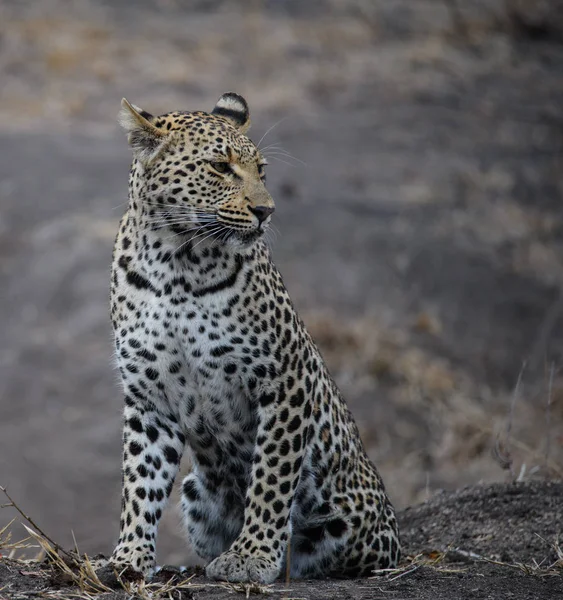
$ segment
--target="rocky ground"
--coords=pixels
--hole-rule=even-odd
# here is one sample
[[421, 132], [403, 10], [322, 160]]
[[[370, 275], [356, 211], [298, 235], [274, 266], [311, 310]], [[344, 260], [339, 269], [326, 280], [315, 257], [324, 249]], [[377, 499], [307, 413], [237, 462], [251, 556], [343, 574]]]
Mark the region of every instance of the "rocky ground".
[[[221, 93], [231, 88], [245, 95], [250, 103], [256, 142], [271, 128], [261, 145], [279, 144], [291, 157], [270, 147], [269, 185], [277, 204], [273, 253], [294, 299], [357, 418], [365, 443], [399, 509], [432, 497], [436, 491], [482, 482], [563, 477], [563, 229], [561, 220], [563, 127], [563, 14], [561, 1], [477, 0], [392, 0], [236, 1], [82, 2], [1, 0], [0, 5], [0, 279], [0, 484], [64, 546], [72, 547], [74, 534], [83, 552], [109, 552], [116, 535], [119, 505], [120, 393], [112, 366], [107, 294], [112, 240], [125, 202], [129, 152], [114, 119], [122, 96], [155, 113], [175, 109], [210, 109]], [[172, 507], [162, 523], [158, 560], [179, 565], [190, 559]], [[434, 574], [423, 567], [410, 577], [398, 579], [394, 586]], [[0, 512], [0, 527], [15, 515], [13, 509]]]
[[553, 533], [563, 526], [561, 507], [563, 484], [535, 482], [530, 484], [495, 485], [465, 488], [455, 493], [443, 492], [422, 504], [399, 513], [405, 555], [402, 566], [394, 572], [357, 580], [324, 580], [279, 582], [271, 586], [243, 586], [215, 583], [205, 579], [200, 569], [193, 569], [188, 576], [178, 577], [173, 570], [165, 569], [147, 586], [127, 582], [120, 585], [113, 575], [102, 569], [97, 580], [82, 578], [78, 585], [68, 573], [49, 563], [22, 563], [0, 558], [0, 593], [13, 600], [26, 600], [37, 596], [63, 599], [86, 596], [86, 591], [98, 587], [97, 600], [127, 600], [134, 589], [141, 598], [173, 598], [177, 600], [220, 600], [246, 596], [301, 600], [379, 600], [385, 598], [400, 600], [432, 600], [439, 598], [458, 600], [496, 598], [520, 600], [556, 599], [563, 593], [563, 551]]

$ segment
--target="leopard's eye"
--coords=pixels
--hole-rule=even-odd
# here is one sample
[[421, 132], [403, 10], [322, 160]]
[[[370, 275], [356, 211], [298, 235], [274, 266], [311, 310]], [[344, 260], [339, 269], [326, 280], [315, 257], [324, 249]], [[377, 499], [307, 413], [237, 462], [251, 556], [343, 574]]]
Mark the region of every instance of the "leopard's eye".
[[210, 162], [210, 164], [215, 171], [222, 174], [230, 172], [231, 170], [230, 164], [226, 162]]
[[260, 178], [264, 183], [266, 180], [266, 175], [265, 168], [267, 163], [263, 163], [258, 165], [258, 173]]

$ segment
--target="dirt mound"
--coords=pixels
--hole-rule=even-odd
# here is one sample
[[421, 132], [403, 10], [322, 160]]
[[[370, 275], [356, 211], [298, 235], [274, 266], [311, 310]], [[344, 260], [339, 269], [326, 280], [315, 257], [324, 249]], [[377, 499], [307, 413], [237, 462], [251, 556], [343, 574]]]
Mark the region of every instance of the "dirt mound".
[[472, 554], [509, 563], [526, 563], [551, 564], [558, 560], [553, 544], [557, 535], [563, 531], [563, 482], [532, 481], [528, 483], [496, 484], [480, 487], [467, 487], [453, 493], [441, 492], [427, 502], [406, 509], [399, 514], [403, 544], [409, 554], [425, 551], [450, 551], [450, 559], [467, 554]]
[[[174, 569], [166, 569], [148, 586], [137, 588], [138, 598], [174, 598], [178, 600], [219, 600], [236, 597], [236, 592], [246, 595], [266, 595], [273, 598], [301, 598], [309, 600], [367, 600], [391, 597], [395, 600], [433, 600], [438, 597], [463, 600], [470, 598], [510, 598], [514, 600], [556, 598], [563, 594], [563, 554], [556, 541], [563, 524], [561, 501], [563, 494], [563, 482], [538, 482], [469, 487], [453, 493], [441, 492], [425, 503], [405, 510], [399, 514], [405, 550], [405, 555], [400, 569], [386, 574], [359, 580], [325, 580], [280, 582], [270, 586], [240, 586], [212, 583], [205, 579], [198, 568], [192, 570], [189, 582], [175, 574]], [[77, 586], [78, 574], [47, 562], [23, 562], [2, 558], [0, 553], [0, 597], [21, 600], [39, 596], [63, 599], [87, 596], [84, 587], [93, 583], [86, 577], [82, 579], [83, 592]], [[113, 587], [110, 579], [102, 578], [101, 593], [88, 596], [103, 600], [124, 600], [132, 595], [131, 583]]]

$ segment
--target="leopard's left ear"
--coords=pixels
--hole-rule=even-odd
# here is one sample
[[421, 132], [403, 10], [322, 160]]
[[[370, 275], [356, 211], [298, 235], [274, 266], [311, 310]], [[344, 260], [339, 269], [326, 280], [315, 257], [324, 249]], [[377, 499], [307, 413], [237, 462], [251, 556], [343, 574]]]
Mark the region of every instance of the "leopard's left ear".
[[248, 105], [245, 99], [241, 96], [233, 92], [227, 92], [220, 97], [211, 114], [218, 115], [227, 119], [237, 129], [242, 133], [246, 133], [249, 129], [251, 125]]

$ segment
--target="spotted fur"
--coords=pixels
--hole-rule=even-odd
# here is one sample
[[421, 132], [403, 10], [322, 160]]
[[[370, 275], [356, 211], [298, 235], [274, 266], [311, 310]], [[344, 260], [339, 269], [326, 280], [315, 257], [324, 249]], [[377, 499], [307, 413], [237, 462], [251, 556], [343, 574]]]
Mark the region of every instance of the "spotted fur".
[[398, 564], [400, 549], [394, 511], [377, 470], [366, 455], [355, 424], [316, 347], [295, 310], [262, 237], [275, 206], [264, 184], [264, 158], [244, 133], [249, 125], [248, 108], [243, 98], [231, 93], [221, 97], [213, 112], [173, 112], [156, 118], [123, 100], [121, 118], [134, 154], [129, 183], [129, 206], [121, 222], [114, 250], [111, 285], [111, 309], [117, 359], [125, 393], [121, 531], [112, 559], [115, 565], [129, 564], [146, 574], [154, 567], [156, 530], [185, 450], [194, 468], [182, 483], [182, 507], [188, 539], [199, 555], [210, 561], [206, 573], [215, 580], [271, 582], [283, 571], [290, 541], [290, 566], [293, 577], [363, 575]]

